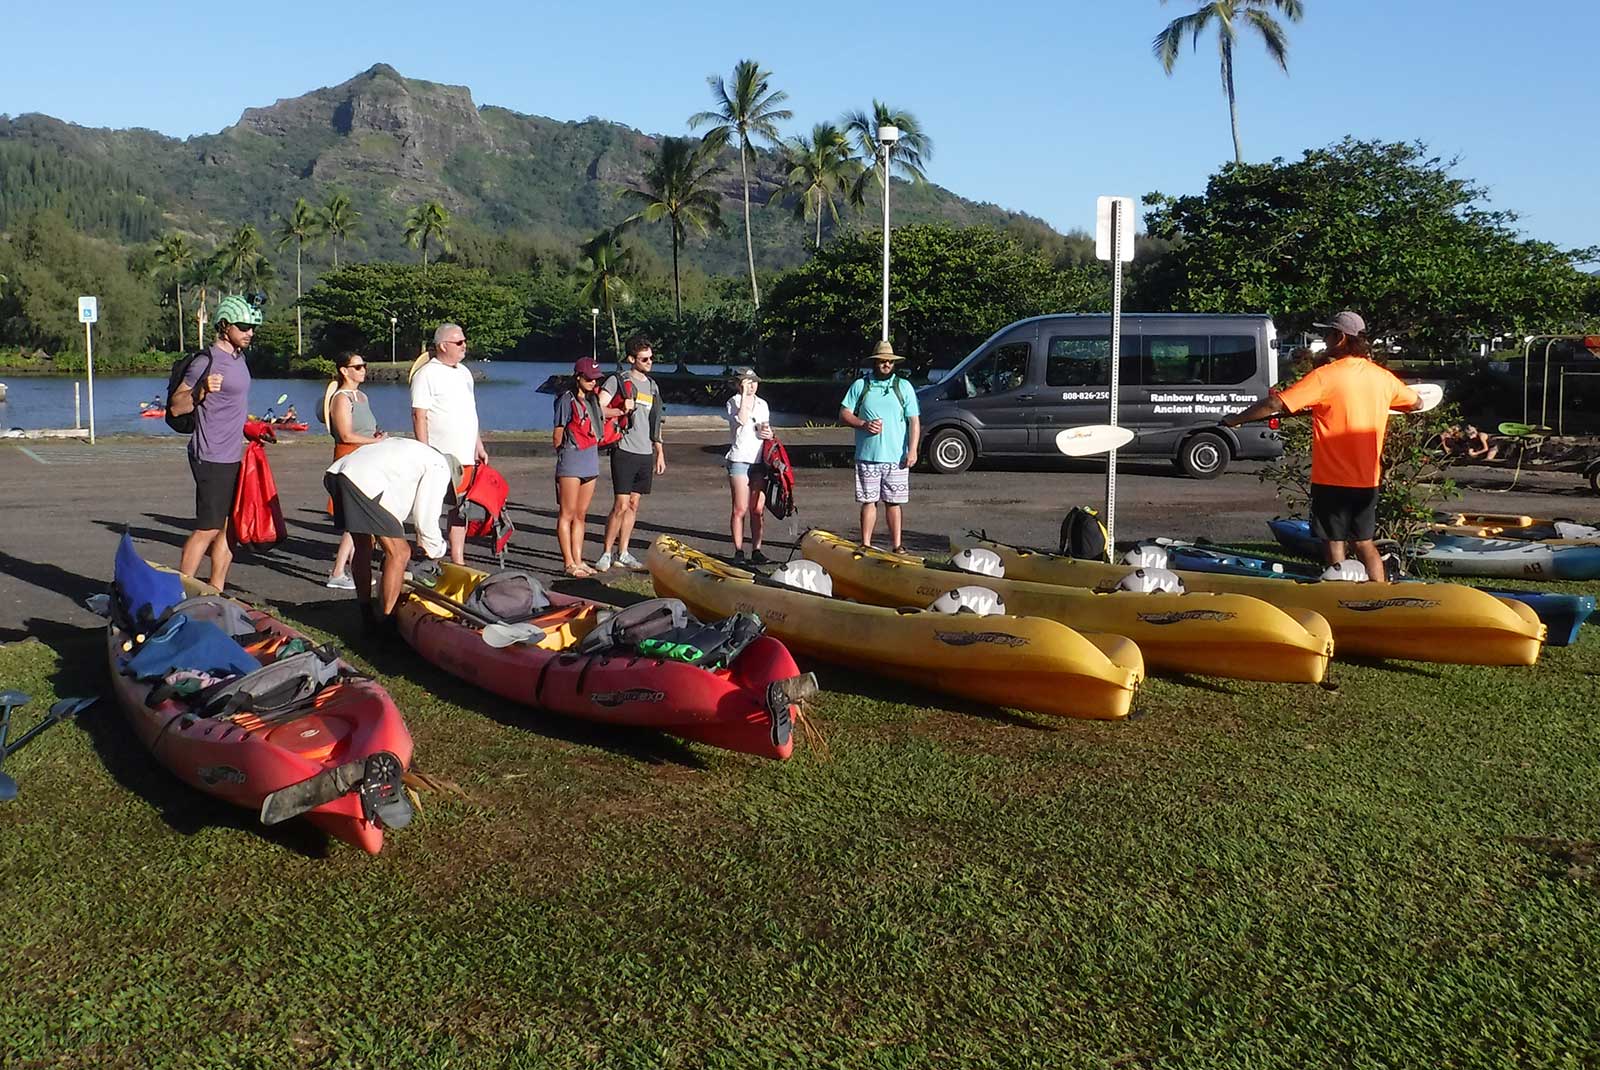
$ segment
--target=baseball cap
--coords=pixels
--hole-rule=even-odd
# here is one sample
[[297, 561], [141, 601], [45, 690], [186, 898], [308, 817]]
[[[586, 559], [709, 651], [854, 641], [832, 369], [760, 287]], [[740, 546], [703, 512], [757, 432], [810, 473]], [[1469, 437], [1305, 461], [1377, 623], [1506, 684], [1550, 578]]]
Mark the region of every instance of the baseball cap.
[[1312, 324], [1313, 328], [1337, 330], [1346, 335], [1355, 336], [1363, 334], [1366, 329], [1365, 321], [1358, 313], [1346, 310], [1332, 317], [1330, 322]]
[[735, 368], [732, 374], [732, 378], [736, 381], [749, 380], [759, 383], [760, 378], [752, 367], [746, 366]]
[[603, 372], [598, 362], [591, 358], [581, 358], [575, 362], [573, 370], [576, 376], [587, 379], [599, 379], [603, 377]]

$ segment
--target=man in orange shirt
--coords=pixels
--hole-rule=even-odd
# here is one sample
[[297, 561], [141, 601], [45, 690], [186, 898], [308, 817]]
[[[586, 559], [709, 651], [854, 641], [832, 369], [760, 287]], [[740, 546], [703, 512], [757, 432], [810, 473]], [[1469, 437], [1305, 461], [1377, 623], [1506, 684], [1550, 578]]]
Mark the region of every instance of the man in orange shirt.
[[1287, 388], [1271, 391], [1266, 399], [1222, 421], [1228, 427], [1272, 416], [1310, 410], [1314, 421], [1310, 505], [1312, 534], [1325, 542], [1327, 564], [1335, 565], [1345, 560], [1349, 542], [1372, 580], [1384, 581], [1386, 573], [1374, 541], [1383, 449], [1390, 409], [1410, 410], [1421, 403], [1416, 393], [1388, 370], [1372, 362], [1363, 317], [1343, 310], [1330, 323], [1313, 325], [1326, 331], [1327, 361]]

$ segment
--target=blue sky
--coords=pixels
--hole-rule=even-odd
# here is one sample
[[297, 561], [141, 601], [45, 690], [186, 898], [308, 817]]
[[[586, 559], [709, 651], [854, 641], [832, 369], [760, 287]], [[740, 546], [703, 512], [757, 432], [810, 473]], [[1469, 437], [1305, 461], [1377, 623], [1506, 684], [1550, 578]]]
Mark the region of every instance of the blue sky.
[[[315, 4], [293, 0], [261, 6], [179, 2], [133, 4], [87, 0], [67, 6], [21, 3], [6, 15], [6, 76], [0, 84], [0, 113], [39, 111], [89, 126], [147, 126], [178, 137], [217, 130], [235, 121], [242, 109], [340, 82], [382, 60], [411, 77], [469, 85], [477, 102], [563, 119], [599, 116], [655, 133], [682, 133], [687, 115], [710, 105], [705, 79], [747, 57], [758, 59], [790, 94], [796, 132], [877, 98], [915, 112], [936, 141], [929, 177], [967, 197], [1033, 213], [1062, 229], [1091, 228], [1095, 195], [1195, 192], [1232, 151], [1213, 37], [1183, 56], [1172, 78], [1150, 56], [1149, 41], [1168, 20], [1191, 9], [1194, 0], [1021, 0], [986, 4], [903, 0], [809, 5], [611, 3]], [[1290, 76], [1284, 77], [1248, 38], [1236, 64], [1243, 146], [1248, 161], [1293, 156], [1344, 136], [1423, 141], [1489, 190], [1493, 206], [1517, 211], [1525, 234], [1570, 247], [1600, 244], [1600, 0], [1533, 0], [1520, 6], [1481, 0], [1305, 0], [1306, 18], [1291, 31]]]

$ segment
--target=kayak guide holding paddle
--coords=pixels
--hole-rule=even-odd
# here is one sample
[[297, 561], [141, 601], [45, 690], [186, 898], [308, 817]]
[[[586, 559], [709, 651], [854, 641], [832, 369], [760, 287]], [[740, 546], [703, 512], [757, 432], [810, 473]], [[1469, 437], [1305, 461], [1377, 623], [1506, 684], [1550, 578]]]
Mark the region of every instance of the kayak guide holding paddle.
[[1385, 568], [1375, 543], [1377, 506], [1382, 476], [1382, 453], [1390, 410], [1411, 411], [1424, 407], [1421, 396], [1387, 369], [1373, 362], [1363, 317], [1348, 309], [1313, 327], [1324, 329], [1329, 360], [1286, 388], [1271, 391], [1265, 399], [1221, 421], [1227, 427], [1309, 410], [1313, 420], [1312, 470], [1309, 507], [1312, 533], [1324, 543], [1325, 563], [1332, 567], [1344, 561], [1350, 547], [1374, 580], [1385, 580]]

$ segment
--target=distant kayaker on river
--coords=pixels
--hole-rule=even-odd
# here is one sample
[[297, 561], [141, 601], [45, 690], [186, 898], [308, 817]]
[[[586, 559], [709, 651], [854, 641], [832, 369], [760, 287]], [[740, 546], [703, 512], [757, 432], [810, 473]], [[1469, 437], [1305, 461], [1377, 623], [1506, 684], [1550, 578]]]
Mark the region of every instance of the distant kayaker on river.
[[243, 352], [250, 344], [262, 317], [260, 310], [241, 296], [232, 295], [222, 298], [216, 313], [216, 338], [209, 350], [191, 360], [172, 396], [170, 410], [174, 415], [194, 414], [195, 428], [188, 445], [188, 460], [196, 485], [196, 523], [181, 552], [180, 572], [191, 577], [196, 574], [201, 559], [209, 552], [211, 563], [209, 583], [220, 590], [224, 587], [233, 556], [227, 531], [244, 453], [244, 426], [249, 406], [250, 373]]
[[896, 374], [895, 364], [905, 358], [895, 354], [889, 341], [881, 341], [872, 355], [872, 369], [853, 383], [842, 401], [839, 421], [855, 429], [855, 495], [860, 507], [861, 543], [872, 546], [878, 503], [882, 500], [893, 551], [903, 552], [902, 507], [909, 499], [909, 471], [915, 465], [920, 434], [920, 411], [914, 388]]
[[[414, 436], [417, 440], [429, 444], [456, 459], [463, 466], [463, 487], [470, 484], [474, 467], [488, 460], [479, 430], [474, 381], [470, 370], [464, 366], [467, 344], [463, 328], [453, 323], [444, 323], [435, 330], [431, 359], [420, 358], [413, 367], [411, 379], [411, 404]], [[449, 524], [450, 559], [457, 564], [465, 564], [466, 519], [457, 511], [452, 511]]]
[[[360, 388], [366, 378], [366, 362], [362, 354], [346, 350], [336, 357], [336, 378], [329, 383], [324, 395], [320, 414], [334, 441], [332, 459], [336, 461], [363, 446], [381, 440], [384, 434], [378, 427], [367, 398]], [[354, 545], [350, 532], [345, 532], [341, 537], [326, 587], [337, 589], [355, 589], [355, 583], [348, 569]], [[333, 503], [330, 498], [329, 513], [333, 512]]]
[[1351, 311], [1342, 311], [1328, 323], [1313, 325], [1324, 330], [1329, 360], [1283, 390], [1272, 390], [1266, 399], [1221, 421], [1229, 427], [1282, 414], [1311, 410], [1313, 421], [1313, 436], [1310, 508], [1312, 534], [1324, 542], [1326, 563], [1334, 566], [1345, 560], [1350, 546], [1373, 580], [1383, 581], [1386, 573], [1375, 542], [1377, 506], [1382, 478], [1382, 455], [1390, 409], [1409, 410], [1421, 404], [1418, 395], [1392, 373], [1372, 361], [1364, 318]]
[[733, 437], [731, 445], [725, 456], [731, 495], [730, 531], [734, 550], [733, 563], [743, 566], [746, 562], [744, 543], [744, 523], [748, 515], [752, 545], [749, 561], [756, 564], [766, 563], [767, 559], [762, 550], [767, 469], [762, 460], [764, 443], [773, 437], [768, 403], [757, 395], [760, 379], [752, 367], [742, 367], [735, 370], [733, 377], [736, 393], [728, 400], [725, 411]]

